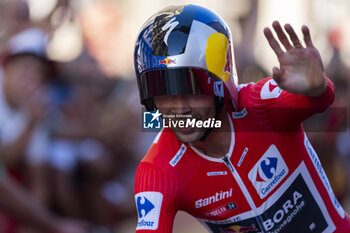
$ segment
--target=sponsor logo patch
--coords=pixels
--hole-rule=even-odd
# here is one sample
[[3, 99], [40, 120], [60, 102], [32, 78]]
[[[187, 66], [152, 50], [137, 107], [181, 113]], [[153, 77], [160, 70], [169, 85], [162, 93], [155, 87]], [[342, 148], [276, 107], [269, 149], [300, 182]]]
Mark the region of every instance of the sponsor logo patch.
[[223, 175], [227, 175], [227, 172], [225, 171], [216, 171], [212, 172], [207, 172], [207, 176], [216, 176]]
[[249, 179], [258, 193], [261, 199], [265, 198], [281, 181], [285, 178], [288, 173], [288, 168], [280, 153], [275, 145], [271, 145], [269, 148], [255, 165], [248, 174]]
[[298, 229], [298, 232], [327, 232], [325, 228], [329, 227], [325, 218], [306, 184], [301, 175], [298, 175], [292, 185], [274, 205], [268, 209], [262, 217], [263, 227], [266, 232], [288, 232], [292, 229]]
[[232, 203], [227, 204], [211, 210], [203, 213], [206, 214], [204, 215], [211, 217], [221, 216], [222, 215], [226, 213], [226, 212], [237, 208], [236, 204], [232, 202]]
[[[302, 175], [300, 174], [293, 178], [293, 183], [289, 186], [277, 200], [273, 200], [274, 202], [272, 205], [260, 212], [254, 217], [250, 214], [248, 218], [240, 219], [240, 217], [235, 217], [231, 223], [209, 221], [205, 222], [207, 226], [212, 232], [219, 233], [231, 233], [238, 232], [255, 233], [267, 232], [271, 233], [286, 232], [333, 232], [335, 228], [329, 216], [326, 212], [323, 212], [318, 204], [317, 197], [314, 196], [312, 192], [313, 188], [307, 185]], [[261, 206], [264, 207], [267, 202], [272, 202], [269, 200]]]
[[327, 177], [319, 159], [315, 151], [311, 145], [305, 133], [304, 138], [304, 144], [307, 151], [318, 173], [323, 183], [334, 206], [341, 218], [345, 218], [345, 214], [344, 210], [338, 201], [332, 189], [329, 181]]
[[279, 87], [275, 81], [276, 80], [270, 79], [264, 84], [261, 90], [260, 95], [261, 99], [270, 99], [279, 97], [283, 90]]
[[179, 150], [172, 159], [169, 163], [173, 168], [180, 160], [184, 154], [186, 152], [187, 148], [184, 144], [182, 144]]
[[245, 157], [248, 151], [248, 150], [247, 146], [244, 150], [238, 163], [237, 166], [240, 167], [243, 161], [243, 160]]
[[135, 195], [135, 199], [137, 208], [138, 217], [138, 221], [136, 230], [156, 230], [158, 227], [160, 212], [163, 196], [161, 193], [157, 192], [142, 192]]
[[195, 208], [199, 208], [204, 207], [217, 202], [223, 200], [227, 198], [232, 197], [233, 189], [231, 188], [230, 190], [217, 192], [213, 195], [209, 197], [200, 199], [195, 202]]
[[159, 65], [166, 65], [167, 66], [171, 64], [176, 64], [176, 60], [174, 59], [166, 58], [164, 59], [160, 61], [159, 60]]
[[224, 85], [222, 81], [215, 81], [214, 84], [214, 92], [216, 96], [220, 97], [224, 97]]
[[232, 112], [232, 117], [235, 119], [237, 119], [245, 117], [247, 115], [247, 111], [246, 108], [242, 109], [241, 111], [237, 112]]

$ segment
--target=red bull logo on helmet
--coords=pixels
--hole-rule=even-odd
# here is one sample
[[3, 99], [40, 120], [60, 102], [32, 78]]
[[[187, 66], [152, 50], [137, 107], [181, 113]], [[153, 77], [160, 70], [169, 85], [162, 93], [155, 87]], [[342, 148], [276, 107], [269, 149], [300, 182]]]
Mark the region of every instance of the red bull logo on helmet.
[[167, 66], [171, 64], [176, 64], [176, 60], [174, 59], [166, 58], [164, 59], [160, 61], [159, 60], [159, 65], [163, 64]]
[[220, 33], [214, 33], [210, 35], [207, 41], [207, 45], [205, 53], [205, 57], [206, 63], [208, 70], [220, 78], [224, 83], [230, 78], [232, 71], [232, 56], [231, 47], [230, 43], [228, 39], [224, 34]]

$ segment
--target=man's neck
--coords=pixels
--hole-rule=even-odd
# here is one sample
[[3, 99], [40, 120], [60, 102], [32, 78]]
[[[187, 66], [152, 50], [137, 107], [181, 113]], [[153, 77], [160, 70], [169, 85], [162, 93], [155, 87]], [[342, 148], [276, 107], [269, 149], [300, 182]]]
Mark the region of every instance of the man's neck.
[[222, 122], [222, 125], [220, 129], [216, 129], [214, 128], [205, 139], [204, 141], [198, 141], [194, 143], [191, 143], [191, 145], [206, 155], [211, 157], [220, 158], [226, 155], [229, 151], [231, 143], [231, 128], [226, 109], [224, 107], [219, 116], [219, 120], [223, 121]]

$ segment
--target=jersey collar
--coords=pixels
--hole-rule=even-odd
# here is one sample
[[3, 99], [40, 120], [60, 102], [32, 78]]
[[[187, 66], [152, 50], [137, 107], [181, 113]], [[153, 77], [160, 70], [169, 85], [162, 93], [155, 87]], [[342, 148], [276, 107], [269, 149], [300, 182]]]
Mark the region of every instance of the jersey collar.
[[[235, 142], [235, 136], [233, 123], [231, 118], [230, 114], [227, 113], [231, 130], [231, 138], [230, 147], [228, 152], [226, 156], [229, 158], [231, 157], [233, 150]], [[207, 155], [201, 152], [193, 146], [190, 143], [189, 145], [193, 151], [203, 158], [210, 161], [214, 162], [218, 162], [223, 163], [223, 159], [225, 156], [221, 158], [215, 158]]]

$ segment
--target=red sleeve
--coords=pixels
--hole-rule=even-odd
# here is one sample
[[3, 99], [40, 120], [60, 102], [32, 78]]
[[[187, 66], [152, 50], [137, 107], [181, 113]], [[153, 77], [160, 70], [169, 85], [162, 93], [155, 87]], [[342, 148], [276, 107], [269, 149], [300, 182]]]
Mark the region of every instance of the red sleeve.
[[260, 81], [255, 84], [251, 84], [241, 89], [241, 98], [243, 106], [248, 108], [247, 110], [253, 114], [258, 119], [267, 127], [274, 130], [279, 130], [294, 131], [300, 124], [300, 123], [314, 114], [319, 113], [324, 111], [334, 102], [335, 85], [327, 78], [327, 89], [321, 95], [314, 97], [308, 97], [303, 95], [295, 94], [285, 91], [278, 87], [272, 78], [267, 78]]
[[138, 233], [154, 232], [161, 233], [167, 233], [172, 232], [173, 224], [175, 216], [178, 210], [178, 198], [179, 188], [177, 181], [167, 173], [161, 169], [150, 163], [145, 162], [141, 162], [136, 172], [135, 183], [134, 190], [135, 188], [135, 198], [138, 215], [138, 221], [136, 231]]

